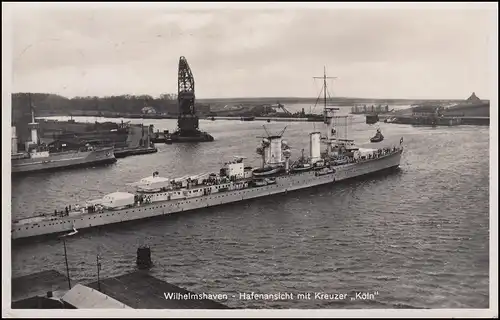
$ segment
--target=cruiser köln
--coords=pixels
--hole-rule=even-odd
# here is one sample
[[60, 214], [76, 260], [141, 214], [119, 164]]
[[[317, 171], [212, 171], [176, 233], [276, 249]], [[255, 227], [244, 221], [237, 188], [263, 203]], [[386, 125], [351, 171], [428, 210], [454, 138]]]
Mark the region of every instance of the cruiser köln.
[[[174, 178], [161, 177], [158, 172], [130, 185], [136, 189], [133, 193], [117, 192], [109, 194], [100, 199], [88, 201], [82, 206], [65, 207], [65, 211], [56, 212], [14, 221], [12, 225], [12, 239], [17, 239], [50, 234], [64, 233], [81, 229], [170, 214], [256, 198], [327, 184], [389, 169], [399, 167], [403, 148], [403, 137], [399, 144], [388, 148], [370, 149], [357, 147], [353, 140], [338, 138], [333, 124], [336, 119], [348, 116], [334, 116], [334, 108], [327, 107], [325, 95], [324, 117], [326, 128], [326, 135], [316, 132], [310, 132], [310, 154], [306, 158], [303, 153], [296, 161], [292, 161], [290, 148], [282, 138], [285, 130], [280, 133], [263, 138], [257, 152], [262, 158], [262, 165], [258, 168], [244, 166], [244, 157], [237, 157], [232, 161], [227, 162], [219, 172]], [[326, 88], [326, 72], [324, 79]], [[322, 143], [326, 146], [322, 151]]]
[[[160, 176], [157, 172], [130, 185], [136, 188], [135, 193], [121, 192], [110, 193], [101, 199], [88, 201], [85, 205], [70, 207], [63, 211], [14, 221], [12, 225], [12, 238], [16, 239], [42, 235], [67, 232], [74, 229], [81, 229], [175, 213], [282, 193], [335, 182], [399, 166], [403, 150], [402, 137], [399, 145], [388, 148], [376, 149], [366, 149], [357, 147], [352, 140], [336, 138], [332, 122], [333, 116], [327, 117], [327, 135], [323, 138], [320, 132], [310, 132], [310, 154], [306, 158], [304, 154], [295, 161], [291, 161], [290, 149], [282, 138], [283, 133], [268, 136], [262, 140], [262, 145], [256, 150], [262, 157], [262, 167], [256, 168], [244, 166], [244, 157], [237, 157], [232, 161], [227, 162], [219, 173], [209, 173], [172, 179]], [[321, 150], [321, 143], [327, 144], [325, 150]]]

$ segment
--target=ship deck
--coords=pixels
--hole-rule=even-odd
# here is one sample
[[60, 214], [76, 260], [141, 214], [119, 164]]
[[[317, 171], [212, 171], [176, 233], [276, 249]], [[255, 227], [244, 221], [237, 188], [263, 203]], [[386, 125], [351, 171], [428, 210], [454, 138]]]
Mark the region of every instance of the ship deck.
[[[31, 223], [46, 221], [62, 218], [80, 217], [82, 216], [94, 214], [87, 212], [83, 213], [74, 210], [69, 213], [69, 216], [65, 216], [61, 217], [47, 213], [27, 218], [20, 219], [16, 221], [13, 221], [13, 226], [25, 225]], [[315, 171], [313, 167], [311, 169], [300, 171], [287, 173], [283, 171], [281, 172], [268, 175], [259, 176], [248, 178], [244, 178], [219, 184], [221, 185], [233, 182], [245, 183], [254, 180], [273, 179], [283, 177], [290, 175], [294, 175], [306, 173], [313, 171]], [[395, 153], [399, 152], [399, 147], [396, 151], [380, 155], [378, 158], [366, 159], [331, 166], [336, 169], [353, 165], [359, 163], [363, 163], [390, 156]], [[184, 188], [175, 188], [167, 191], [175, 191], [199, 189], [214, 186], [203, 183], [193, 186], [188, 189]], [[137, 191], [137, 194], [153, 194], [158, 192], [153, 190], [147, 190]], [[104, 208], [101, 212], [112, 212], [117, 210], [115, 209], [108, 209]], [[101, 199], [93, 200], [86, 202], [89, 204], [95, 201], [99, 201]], [[138, 205], [142, 207], [155, 204], [145, 204]], [[181, 199], [175, 199], [169, 201], [183, 200]], [[327, 167], [322, 167], [318, 169], [326, 168]]]

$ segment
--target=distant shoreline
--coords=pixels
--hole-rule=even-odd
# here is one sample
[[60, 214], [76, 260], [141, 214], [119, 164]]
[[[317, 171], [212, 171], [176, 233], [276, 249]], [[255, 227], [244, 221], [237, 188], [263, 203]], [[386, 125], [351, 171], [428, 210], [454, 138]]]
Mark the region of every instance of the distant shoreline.
[[[141, 119], [178, 119], [177, 101], [174, 95], [165, 95], [164, 99], [153, 99], [147, 96], [129, 96], [107, 97], [102, 98], [84, 97], [73, 99], [48, 94], [30, 93], [13, 94], [12, 108], [14, 123], [22, 118], [30, 116], [29, 106], [31, 102], [35, 107], [37, 117], [89, 117]], [[267, 113], [264, 108], [282, 105], [287, 108], [286, 113], [300, 113], [300, 110], [292, 110], [287, 107], [301, 106], [303, 112], [305, 104], [318, 103], [318, 98], [305, 97], [263, 97], [259, 98], [222, 98], [196, 99], [197, 114], [200, 119], [210, 119], [214, 117], [235, 117], [260, 116]], [[467, 103], [466, 100], [455, 100], [379, 99], [335, 97], [328, 100], [328, 105], [344, 108], [363, 105], [391, 106], [396, 109], [403, 107], [408, 108], [413, 105], [424, 104], [459, 104]], [[144, 105], [153, 108], [154, 113], [144, 113]], [[264, 117], [288, 117], [284, 115], [274, 115], [269, 114]], [[475, 98], [483, 104], [489, 106], [489, 102]], [[472, 107], [466, 104], [465, 109]]]
[[[328, 98], [329, 103], [345, 106], [352, 106], [356, 104], [378, 104], [401, 105], [407, 105], [423, 103], [459, 103], [464, 101], [464, 99], [389, 99], [367, 98], [336, 97], [335, 97]], [[285, 104], [315, 103], [318, 99], [317, 97], [313, 98], [293, 97], [264, 97], [260, 98], [225, 98], [197, 99], [196, 102], [207, 104], [224, 104], [222, 103], [231, 104], [235, 103], [248, 104], [275, 104], [278, 102]], [[483, 102], [489, 102], [489, 100], [483, 100]]]
[[[313, 103], [317, 101], [319, 97], [232, 97], [230, 98], [196, 98], [196, 102], [201, 103], [212, 103], [216, 104], [221, 103], [249, 103], [270, 104], [274, 104], [278, 101], [281, 103]], [[334, 103], [340, 103], [344, 102], [349, 103], [375, 103], [398, 104], [406, 104], [430, 102], [463, 102], [465, 99], [443, 99], [393, 98], [372, 98], [350, 97], [329, 97], [328, 100]], [[54, 95], [68, 100], [77, 99], [85, 99], [92, 98], [103, 99], [113, 97], [111, 96], [67, 97], [54, 93], [30, 93], [33, 95]], [[132, 97], [140, 97], [147, 96], [151, 99], [160, 99], [160, 98], [147, 95], [135, 95]], [[22, 92], [17, 92], [15, 93], [11, 93], [11, 96], [26, 94]], [[491, 102], [487, 99], [484, 99], [483, 102]], [[117, 97], [127, 95], [114, 95]]]

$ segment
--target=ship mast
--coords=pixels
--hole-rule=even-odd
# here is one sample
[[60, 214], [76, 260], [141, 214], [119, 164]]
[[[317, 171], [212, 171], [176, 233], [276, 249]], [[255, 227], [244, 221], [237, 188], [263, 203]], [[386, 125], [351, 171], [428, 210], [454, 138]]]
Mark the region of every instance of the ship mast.
[[29, 144], [37, 145], [39, 144], [38, 131], [38, 124], [35, 120], [35, 111], [34, 106], [31, 99], [31, 95], [29, 92], [28, 96], [31, 114], [31, 123], [28, 123], [31, 133], [31, 143]]
[[[333, 126], [334, 112], [340, 108], [336, 108], [327, 106], [327, 79], [337, 79], [337, 77], [327, 77], [326, 72], [326, 67], [324, 67], [324, 73], [323, 77], [312, 77], [315, 79], [323, 79], [323, 87], [322, 87], [324, 99], [324, 112], [323, 110], [324, 118], [324, 123], [327, 124], [327, 136], [326, 138], [328, 146], [328, 154], [331, 150], [332, 146], [334, 139], [335, 141], [336, 132]], [[333, 115], [328, 115], [330, 111]]]
[[[324, 75], [321, 77], [313, 77], [313, 79], [323, 79], [323, 85], [322, 90], [324, 94], [324, 111], [325, 113], [328, 108], [327, 107], [327, 79], [337, 79], [337, 77], [327, 77], [326, 72], [326, 66], [324, 66]], [[338, 110], [338, 108], [330, 108], [333, 110]]]

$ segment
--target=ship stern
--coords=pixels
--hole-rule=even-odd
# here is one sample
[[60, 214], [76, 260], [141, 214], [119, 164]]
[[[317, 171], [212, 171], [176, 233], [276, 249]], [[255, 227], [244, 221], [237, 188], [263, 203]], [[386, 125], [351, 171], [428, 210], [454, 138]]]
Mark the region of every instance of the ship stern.
[[101, 148], [93, 150], [87, 157], [88, 162], [103, 164], [108, 164], [115, 163], [117, 160], [114, 153], [114, 147], [103, 147], [105, 148]]

